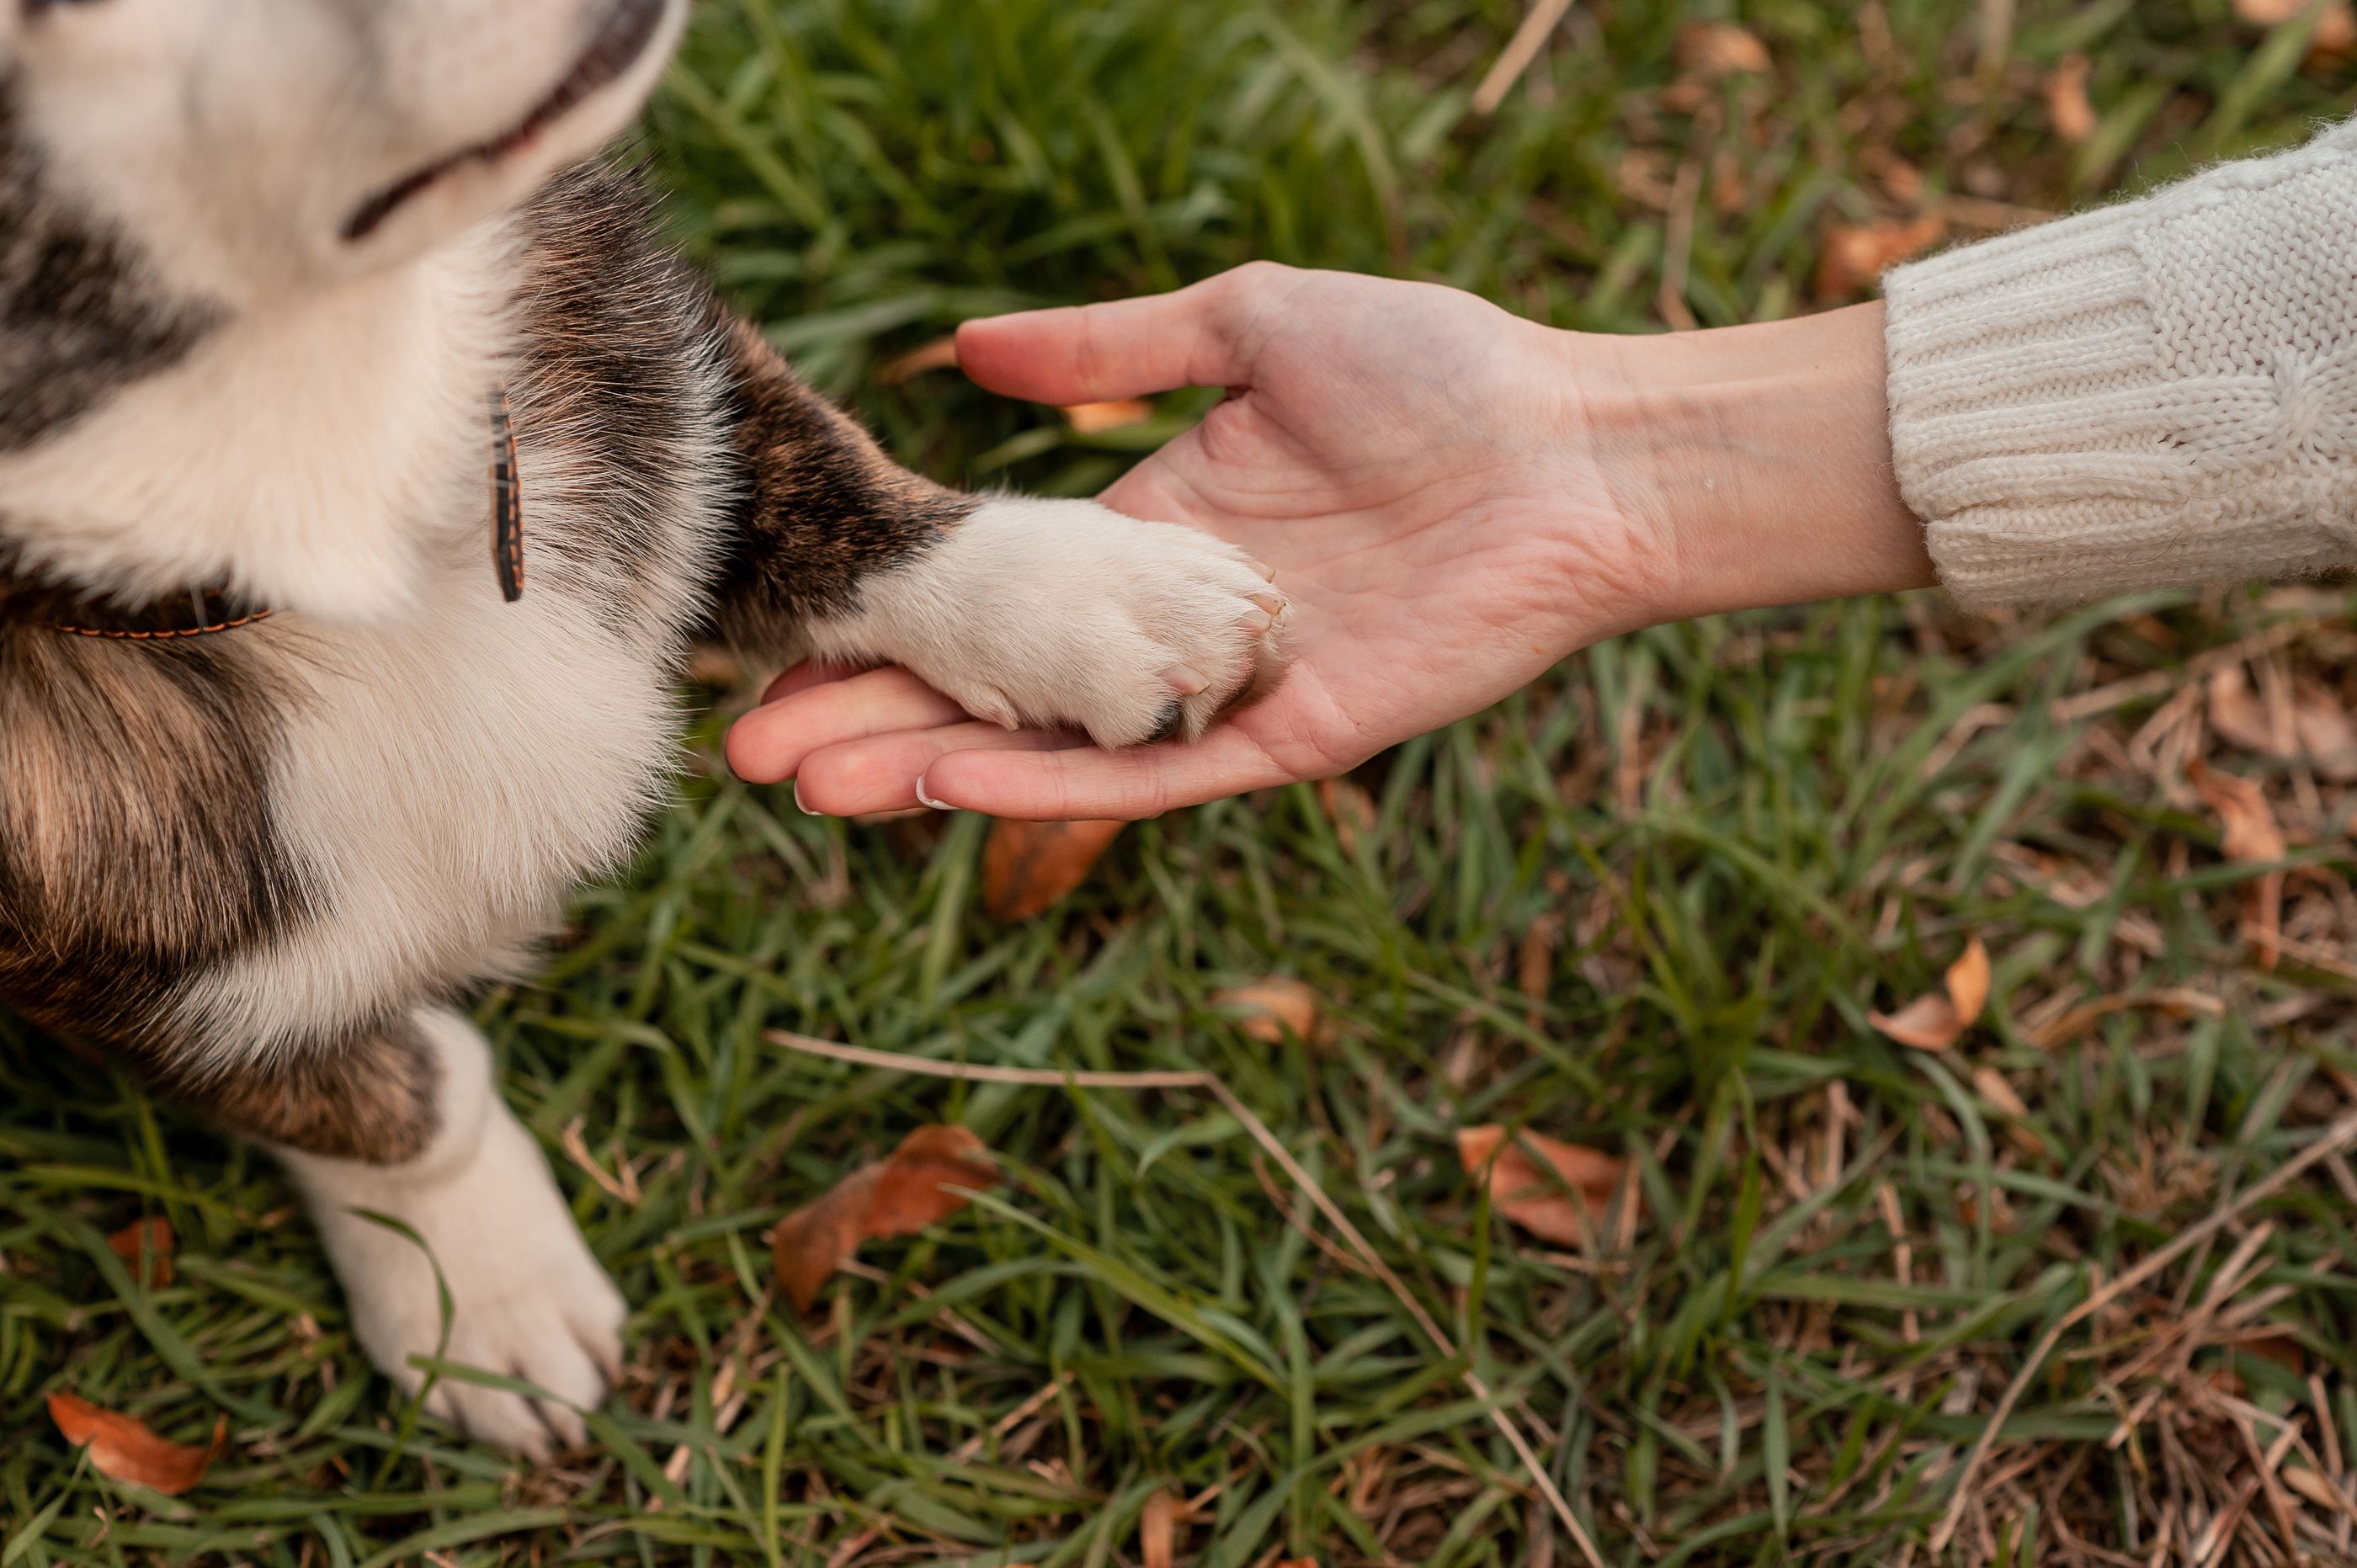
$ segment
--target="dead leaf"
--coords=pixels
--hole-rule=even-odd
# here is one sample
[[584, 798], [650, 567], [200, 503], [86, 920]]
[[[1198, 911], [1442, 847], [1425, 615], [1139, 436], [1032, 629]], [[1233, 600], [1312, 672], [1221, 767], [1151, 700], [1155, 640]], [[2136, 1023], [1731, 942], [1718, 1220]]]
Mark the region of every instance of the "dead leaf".
[[1970, 939], [1965, 950], [1946, 972], [1944, 979], [1947, 993], [1963, 1025], [1967, 1028], [1977, 1022], [1985, 1010], [1992, 980], [1991, 961], [1984, 942], [1976, 936]]
[[746, 684], [747, 677], [743, 663], [731, 652], [718, 647], [698, 647], [691, 655], [687, 671], [688, 679], [694, 683], [720, 691], [733, 691]]
[[2294, 725], [2301, 748], [2319, 774], [2338, 784], [2357, 781], [2357, 723], [2336, 696], [2319, 685], [2303, 682], [2294, 699]]
[[1177, 1530], [1182, 1509], [1178, 1498], [1167, 1489], [1156, 1491], [1146, 1501], [1139, 1522], [1139, 1549], [1143, 1568], [1171, 1568], [1175, 1560]]
[[1329, 779], [1317, 784], [1317, 796], [1345, 854], [1355, 854], [1361, 834], [1372, 832], [1378, 822], [1379, 811], [1366, 789], [1347, 779]]
[[1764, 43], [1750, 30], [1731, 22], [1705, 20], [1686, 23], [1678, 30], [1674, 48], [1675, 64], [1682, 76], [1715, 82], [1738, 74], [1768, 74], [1772, 69], [1772, 59]]
[[1893, 1014], [1869, 1012], [1868, 1020], [1874, 1028], [1889, 1039], [1913, 1048], [1933, 1052], [1948, 1050], [1963, 1034], [1964, 1026], [1952, 1004], [1944, 994], [1928, 993]]
[[2042, 86], [2049, 120], [2057, 134], [2066, 143], [2076, 146], [2093, 138], [2100, 122], [2087, 91], [2092, 62], [2084, 55], [2074, 52], [2067, 55], [2049, 72]]
[[2212, 673], [2206, 688], [2206, 713], [2210, 729], [2238, 748], [2260, 755], [2274, 756], [2282, 754], [2265, 704], [2252, 687], [2242, 665], [2233, 663]]
[[[130, 1266], [145, 1289], [158, 1290], [168, 1287], [176, 1278], [173, 1259], [177, 1239], [170, 1222], [162, 1217], [151, 1217], [122, 1229], [108, 1237], [109, 1248]], [[143, 1242], [145, 1261], [143, 1268]]]
[[218, 1418], [211, 1443], [199, 1446], [177, 1444], [157, 1436], [137, 1419], [100, 1409], [75, 1395], [60, 1392], [48, 1395], [47, 1409], [66, 1441], [77, 1446], [87, 1445], [93, 1466], [111, 1478], [172, 1496], [182, 1495], [199, 1485], [226, 1448], [226, 1416]]
[[1037, 822], [1001, 820], [994, 822], [983, 857], [983, 902], [986, 912], [1002, 922], [1033, 919], [1065, 898], [1081, 885], [1126, 824], [1116, 821]]
[[1903, 1045], [1926, 1051], [1947, 1051], [1979, 1018], [1986, 1006], [1991, 981], [1991, 964], [1986, 947], [1977, 936], [1969, 940], [1965, 950], [1945, 973], [1943, 992], [1922, 995], [1895, 1014], [1868, 1013], [1869, 1023], [1887, 1037]]
[[[1458, 1129], [1457, 1138], [1460, 1162], [1469, 1176], [1485, 1179], [1494, 1209], [1539, 1238], [1569, 1247], [1584, 1246], [1593, 1235], [1626, 1174], [1626, 1161], [1596, 1150], [1558, 1141], [1526, 1130], [1510, 1139], [1505, 1127], [1487, 1124]], [[1560, 1186], [1541, 1170], [1540, 1159], [1560, 1178]]]
[[2286, 1465], [2280, 1473], [2285, 1483], [2311, 1503], [2335, 1512], [2357, 1515], [2357, 1509], [2341, 1489], [2316, 1470], [2301, 1464], [2294, 1463]]
[[1251, 1038], [1271, 1045], [1284, 1044], [1288, 1035], [1306, 1042], [1316, 1040], [1323, 1009], [1318, 993], [1305, 983], [1290, 977], [1274, 976], [1244, 985], [1221, 990], [1212, 996], [1213, 1004], [1234, 1015], [1238, 1027]]
[[772, 1251], [780, 1283], [799, 1309], [807, 1310], [829, 1277], [854, 1256], [864, 1241], [914, 1234], [963, 1209], [969, 1199], [944, 1187], [986, 1188], [996, 1184], [997, 1173], [981, 1139], [966, 1127], [936, 1124], [916, 1130], [885, 1160], [856, 1170], [822, 1197], [786, 1217], [771, 1234]]
[[[2229, 860], [2241, 864], [2266, 865], [2282, 860], [2287, 852], [2287, 843], [2259, 781], [2213, 770], [2198, 758], [2188, 764], [2187, 773], [2197, 792], [2220, 818], [2223, 852]], [[2263, 873], [2251, 888], [2244, 932], [2263, 968], [2273, 971], [2279, 960], [2284, 875], [2280, 869]]]
[[1155, 407], [1150, 402], [1139, 398], [1067, 406], [1060, 410], [1072, 431], [1082, 435], [1096, 435], [1145, 424], [1155, 416]]
[[1928, 251], [1944, 237], [1945, 222], [1938, 214], [1928, 214], [1909, 222], [1888, 221], [1858, 226], [1840, 225], [1827, 231], [1815, 279], [1817, 294], [1829, 298], [1850, 296], [1876, 284], [1886, 270]]
[[954, 334], [935, 338], [888, 361], [877, 370], [876, 380], [883, 385], [898, 385], [919, 375], [941, 370], [956, 368], [960, 363]]

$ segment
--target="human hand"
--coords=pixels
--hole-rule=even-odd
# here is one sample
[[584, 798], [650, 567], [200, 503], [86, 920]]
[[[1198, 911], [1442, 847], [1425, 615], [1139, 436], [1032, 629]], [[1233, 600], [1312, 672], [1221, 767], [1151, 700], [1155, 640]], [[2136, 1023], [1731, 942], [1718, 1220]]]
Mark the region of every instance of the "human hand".
[[1584, 439], [1580, 379], [1564, 363], [1568, 340], [1459, 292], [1433, 285], [1248, 266], [1173, 295], [974, 322], [960, 334], [961, 364], [982, 384], [1007, 394], [1068, 405], [1209, 384], [1232, 390], [1204, 421], [1131, 472], [1102, 499], [1116, 510], [1218, 532], [1270, 565], [1291, 607], [1282, 629], [1292, 669], [1269, 697], [1227, 716], [1200, 742], [1101, 752], [1074, 738], [982, 725], [899, 671], [790, 676], [730, 736], [730, 761], [744, 778], [796, 780], [805, 808], [835, 815], [877, 811], [929, 801], [1020, 818], [1135, 817], [1272, 784], [1326, 777], [1513, 692], [1573, 648], [1641, 623], [1660, 566], [1658, 542], [1617, 506]]
[[971, 323], [959, 336], [961, 363], [978, 382], [1006, 394], [1071, 405], [1201, 385], [1231, 390], [1200, 424], [1140, 465], [1102, 498], [1117, 510], [1208, 529], [1268, 564], [1291, 605], [1283, 630], [1293, 668], [1270, 696], [1224, 716], [1200, 743], [1099, 751], [1075, 736], [980, 725], [901, 671], [797, 670], [729, 737], [731, 766], [757, 783], [793, 779], [806, 811], [849, 815], [927, 804], [1028, 819], [1134, 818], [1271, 785], [1335, 776], [1392, 745], [1488, 706], [1578, 647], [1663, 619], [1932, 582], [1919, 527], [1897, 497], [1886, 435], [1879, 306], [1790, 322], [1659, 338], [1598, 338], [1551, 331], [1447, 287], [1254, 264], [1173, 295]]

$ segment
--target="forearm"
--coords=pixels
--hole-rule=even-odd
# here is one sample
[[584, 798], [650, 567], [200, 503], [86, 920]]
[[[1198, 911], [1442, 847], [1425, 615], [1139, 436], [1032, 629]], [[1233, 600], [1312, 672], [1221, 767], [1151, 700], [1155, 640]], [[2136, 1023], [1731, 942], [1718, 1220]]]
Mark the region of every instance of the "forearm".
[[1653, 542], [1658, 562], [1652, 615], [1658, 620], [1928, 585], [1936, 580], [1921, 525], [1901, 498], [1892, 464], [1887, 403], [1882, 306], [1870, 305], [1794, 320], [1675, 335], [1620, 338], [1566, 337], [1564, 350], [1581, 360], [1584, 410], [1601, 472], [1623, 512]]

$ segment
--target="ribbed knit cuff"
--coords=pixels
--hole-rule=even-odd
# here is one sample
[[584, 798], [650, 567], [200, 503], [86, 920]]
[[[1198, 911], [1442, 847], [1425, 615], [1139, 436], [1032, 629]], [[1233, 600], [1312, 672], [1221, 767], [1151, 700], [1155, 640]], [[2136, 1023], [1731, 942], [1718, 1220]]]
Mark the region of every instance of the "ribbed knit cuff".
[[1943, 579], [1957, 598], [1978, 604], [2075, 600], [2138, 588], [2309, 573], [2357, 561], [2357, 169], [2349, 126], [2291, 154], [2225, 167], [2149, 198], [2000, 238], [1894, 271], [1885, 279], [1891, 437], [1901, 493], [1921, 519]]

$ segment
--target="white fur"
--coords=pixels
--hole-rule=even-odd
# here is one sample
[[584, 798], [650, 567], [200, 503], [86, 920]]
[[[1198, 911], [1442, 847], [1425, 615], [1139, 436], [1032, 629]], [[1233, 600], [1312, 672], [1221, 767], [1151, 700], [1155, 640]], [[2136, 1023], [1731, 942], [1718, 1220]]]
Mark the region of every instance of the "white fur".
[[0, 7], [0, 66], [15, 69], [29, 132], [52, 161], [54, 176], [136, 234], [170, 234], [173, 279], [234, 309], [278, 308], [290, 298], [407, 261], [526, 196], [555, 169], [608, 141], [628, 124], [661, 72], [685, 16], [685, 0], [673, 0], [662, 30], [640, 61], [537, 138], [502, 159], [458, 168], [359, 244], [346, 240], [345, 224], [368, 199], [415, 172], [513, 129], [567, 74], [608, 10], [601, 0], [107, 0], [26, 14], [16, 3]]
[[[626, 1305], [577, 1232], [540, 1149], [495, 1093], [488, 1048], [472, 1026], [454, 1014], [429, 1009], [415, 1020], [436, 1048], [442, 1072], [439, 1133], [425, 1154], [407, 1166], [383, 1168], [280, 1151], [306, 1198], [350, 1301], [356, 1336], [375, 1362], [413, 1394], [425, 1380], [411, 1358], [432, 1357], [533, 1383], [555, 1399], [539, 1402], [448, 1378], [436, 1382], [426, 1408], [480, 1435], [537, 1457], [586, 1440], [577, 1409], [596, 1406], [619, 1364]], [[358, 1211], [391, 1216], [412, 1228], [425, 1244], [419, 1245]], [[447, 1348], [436, 1267], [452, 1302]]]
[[486, 394], [511, 340], [504, 308], [513, 267], [509, 226], [500, 224], [409, 267], [365, 277], [273, 311], [231, 319], [176, 369], [135, 383], [55, 437], [0, 459], [0, 490], [11, 512], [40, 520], [40, 529], [17, 542], [34, 565], [139, 602], [162, 598], [190, 582], [219, 583], [264, 604], [333, 620], [387, 623], [415, 610], [430, 552], [482, 516], [489, 444]]
[[[1129, 518], [1091, 501], [1001, 498], [986, 503], [915, 562], [862, 583], [862, 612], [811, 627], [813, 651], [835, 658], [885, 657], [905, 665], [974, 714], [1006, 725], [1077, 724], [1101, 745], [1121, 747], [1154, 737], [1178, 700], [1190, 735], [1248, 683], [1266, 650], [1272, 607], [1283, 605], [1261, 574], [1233, 547], [1196, 529]], [[1192, 671], [1200, 689], [1184, 694], [1170, 676], [1178, 668]]]

